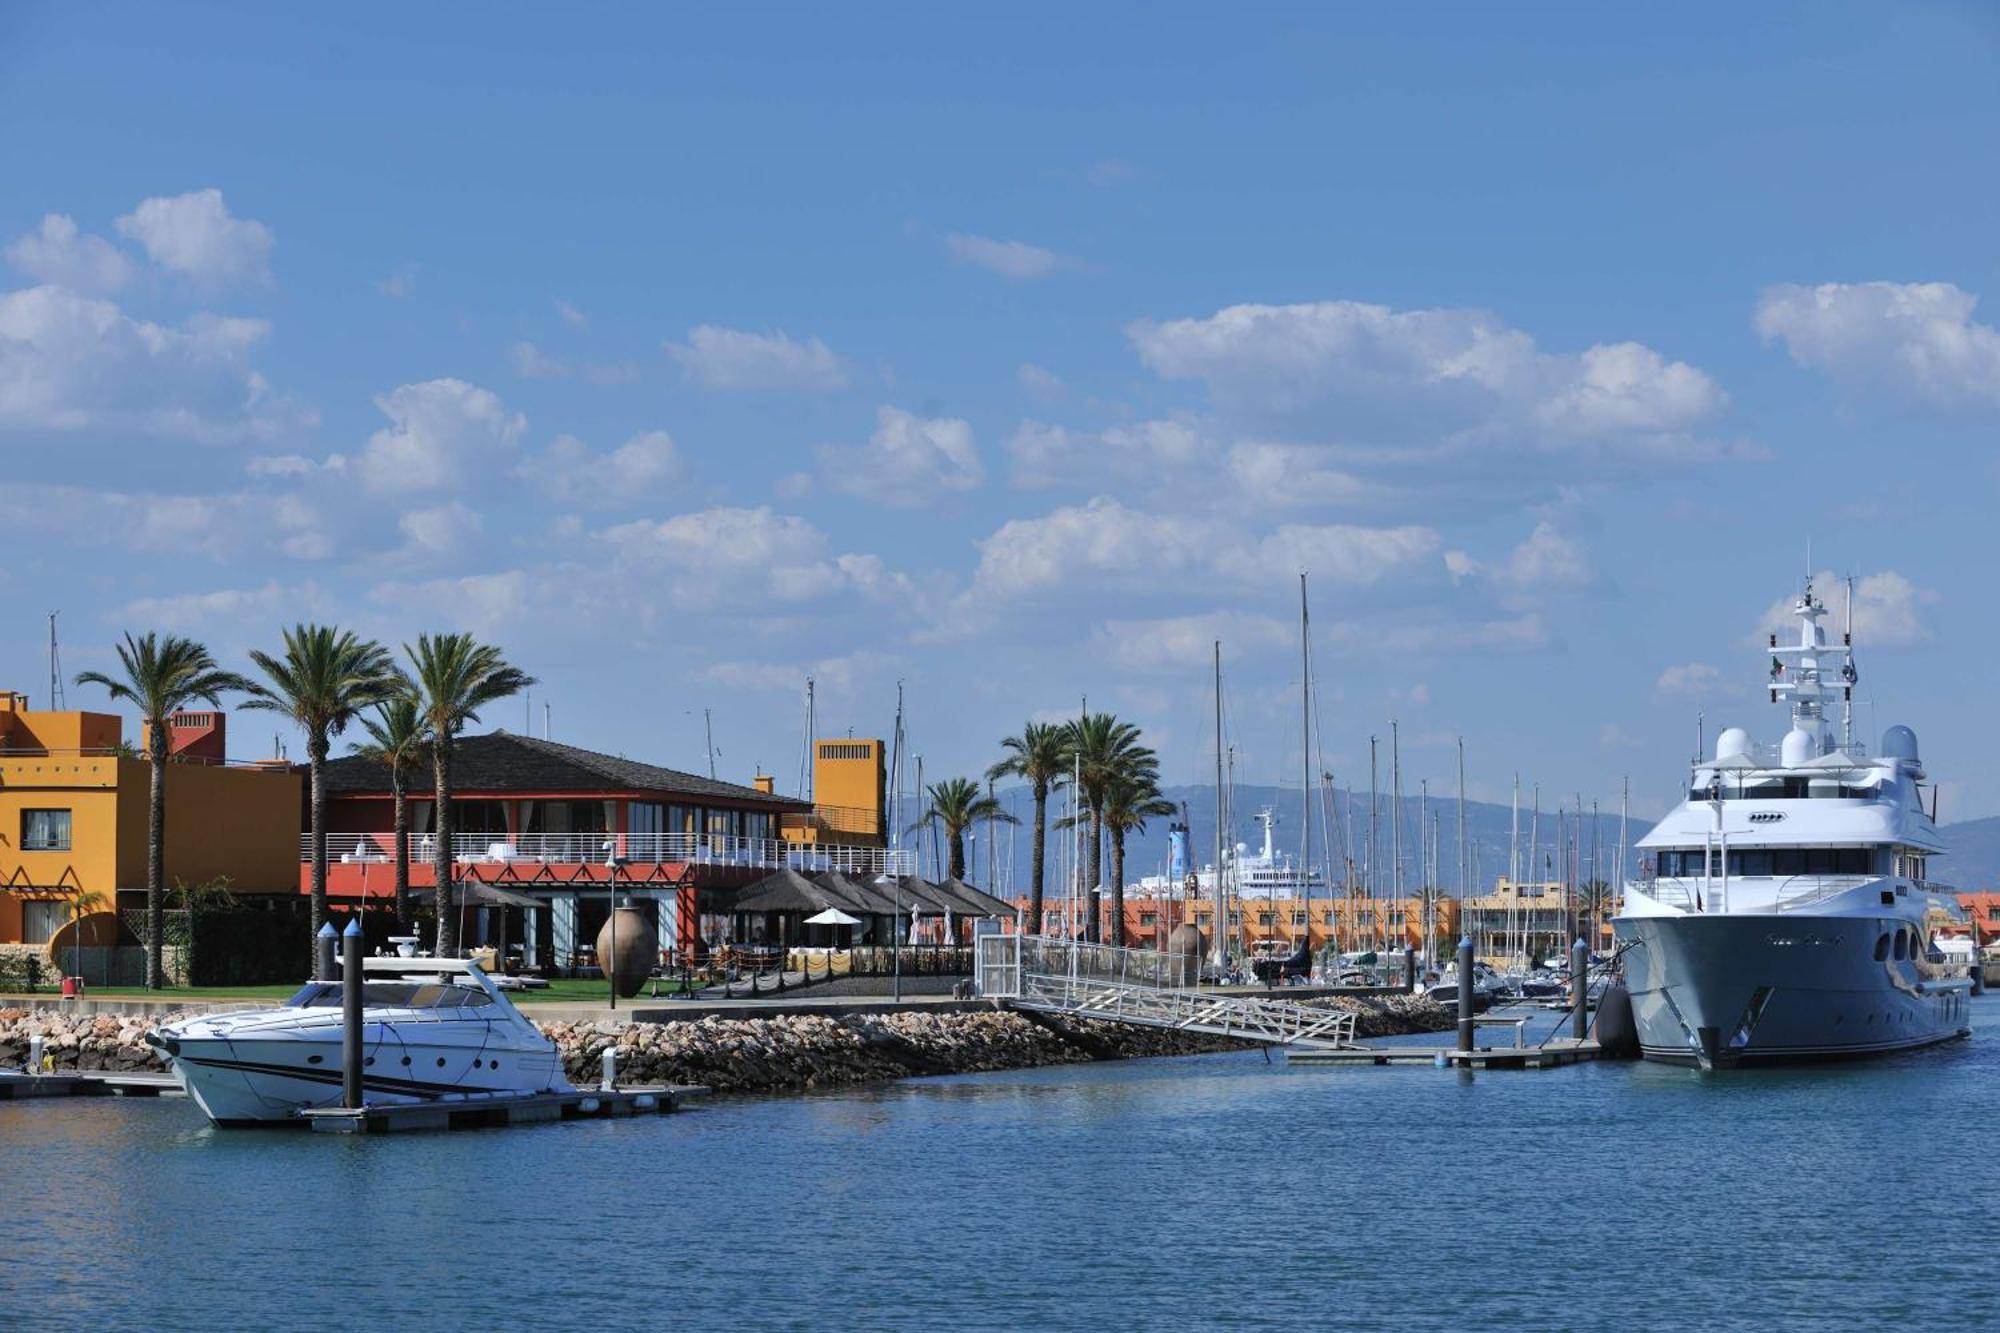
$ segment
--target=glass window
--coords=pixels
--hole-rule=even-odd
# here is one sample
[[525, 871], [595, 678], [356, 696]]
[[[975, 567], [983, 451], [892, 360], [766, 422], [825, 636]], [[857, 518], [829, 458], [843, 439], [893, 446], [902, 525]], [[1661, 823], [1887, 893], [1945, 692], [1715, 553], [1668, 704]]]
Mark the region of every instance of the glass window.
[[1732, 858], [1734, 863], [1732, 867], [1733, 873], [1747, 877], [1759, 877], [1770, 876], [1773, 872], [1773, 854], [1767, 850], [1737, 852]]
[[1874, 959], [1879, 962], [1887, 960], [1890, 944], [1890, 936], [1886, 933], [1880, 934], [1874, 948]]
[[22, 944], [45, 944], [51, 940], [55, 932], [67, 919], [67, 905], [61, 902], [49, 901], [27, 901], [22, 904]]
[[71, 811], [67, 809], [27, 809], [22, 812], [21, 848], [25, 851], [66, 851], [71, 849]]

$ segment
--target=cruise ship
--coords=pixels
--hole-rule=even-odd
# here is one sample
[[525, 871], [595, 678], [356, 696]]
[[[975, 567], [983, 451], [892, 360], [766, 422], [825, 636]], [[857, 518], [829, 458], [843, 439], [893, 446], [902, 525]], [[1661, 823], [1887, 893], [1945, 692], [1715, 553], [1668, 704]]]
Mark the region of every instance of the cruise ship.
[[[1645, 1058], [1707, 1068], [1874, 1055], [1917, 1048], [1968, 1034], [1970, 982], [1966, 967], [1940, 951], [1933, 932], [1961, 920], [1955, 893], [1927, 878], [1927, 860], [1945, 850], [1935, 827], [1935, 788], [1928, 786], [1916, 736], [1907, 726], [1890, 726], [1873, 756], [1852, 739], [1854, 668], [1851, 626], [1832, 644], [1822, 623], [1829, 610], [1808, 582], [1792, 608], [1799, 624], [1796, 644], [1770, 637], [1769, 697], [1790, 705], [1791, 727], [1777, 747], [1755, 745], [1746, 731], [1731, 726], [1694, 765], [1686, 799], [1638, 843], [1653, 855], [1653, 878], [1626, 884], [1623, 911], [1613, 920]], [[1838, 734], [1827, 712], [1834, 702], [1843, 704]]]
[[[1277, 817], [1272, 807], [1265, 807], [1254, 816], [1262, 831], [1262, 852], [1252, 852], [1248, 845], [1239, 842], [1225, 852], [1228, 885], [1231, 895], [1247, 900], [1303, 898], [1324, 899], [1327, 895], [1324, 877], [1319, 868], [1299, 865], [1290, 855], [1275, 849], [1274, 831]], [[1189, 873], [1170, 870], [1167, 874], [1142, 877], [1132, 888], [1139, 894], [1159, 896], [1186, 892]], [[1191, 872], [1196, 893], [1205, 897], [1214, 889], [1215, 870], [1212, 864]], [[1176, 846], [1174, 860], [1176, 868], [1186, 862], [1184, 847]]]

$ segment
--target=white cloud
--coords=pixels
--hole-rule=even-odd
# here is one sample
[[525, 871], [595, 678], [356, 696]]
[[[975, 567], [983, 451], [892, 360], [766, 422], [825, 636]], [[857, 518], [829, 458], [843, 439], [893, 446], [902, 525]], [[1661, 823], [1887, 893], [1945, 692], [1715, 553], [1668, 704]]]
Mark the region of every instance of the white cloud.
[[982, 484], [984, 471], [969, 423], [957, 418], [924, 418], [891, 406], [878, 407], [877, 426], [866, 444], [857, 448], [824, 448], [818, 451], [824, 482], [831, 489], [895, 507], [918, 507], [946, 494], [968, 491]]
[[1605, 723], [1599, 728], [1598, 741], [1601, 748], [1608, 750], [1637, 750], [1643, 748], [1643, 740], [1614, 723]]
[[347, 457], [337, 453], [320, 460], [297, 454], [251, 456], [245, 463], [245, 472], [251, 477], [261, 479], [281, 479], [302, 478], [325, 474], [342, 475], [347, 469]]
[[560, 318], [571, 327], [580, 330], [586, 330], [589, 326], [588, 317], [576, 306], [565, 300], [558, 298], [554, 300], [554, 306]]
[[1297, 644], [1297, 626], [1270, 616], [1232, 611], [1144, 620], [1108, 620], [1092, 635], [1090, 655], [1093, 661], [1108, 662], [1122, 670], [1184, 672], [1212, 663], [1215, 642], [1220, 641], [1225, 656], [1232, 659], [1274, 651]]
[[212, 631], [220, 627], [255, 628], [268, 635], [270, 626], [325, 612], [325, 599], [314, 585], [292, 588], [272, 580], [257, 588], [219, 590], [134, 599], [105, 613], [106, 623], [173, 632]]
[[270, 333], [264, 320], [197, 314], [178, 327], [130, 318], [115, 304], [54, 285], [0, 293], [0, 429], [63, 431], [107, 429], [147, 435], [221, 441], [277, 435], [312, 423], [311, 413], [273, 393], [250, 364], [251, 353]]
[[523, 340], [512, 343], [509, 349], [509, 359], [516, 373], [525, 379], [550, 379], [566, 377], [570, 372], [568, 365], [558, 358], [545, 354], [531, 342]]
[[575, 580], [562, 578], [557, 570], [543, 570], [534, 575], [522, 570], [506, 570], [458, 577], [379, 583], [369, 590], [370, 600], [393, 610], [397, 624], [412, 624], [473, 633], [487, 639], [498, 639], [520, 630], [529, 622], [546, 631], [564, 617], [588, 612], [577, 599], [589, 589]]
[[695, 673], [696, 679], [747, 692], [797, 695], [810, 676], [820, 691], [854, 692], [858, 687], [886, 678], [895, 668], [899, 659], [864, 650], [802, 662], [728, 660], [712, 663]]
[[708, 388], [722, 390], [781, 390], [826, 391], [845, 387], [848, 371], [839, 357], [817, 336], [798, 341], [783, 332], [762, 334], [704, 324], [691, 330], [685, 343], [667, 343], [665, 350], [691, 378]]
[[126, 254], [101, 237], [80, 232], [71, 217], [53, 213], [45, 215], [37, 230], [19, 237], [6, 248], [5, 257], [15, 268], [37, 280], [89, 294], [111, 293], [125, 285], [132, 277], [134, 266]]
[[1549, 521], [1543, 520], [1493, 573], [1498, 581], [1517, 590], [1554, 586], [1575, 586], [1588, 583], [1592, 577], [1589, 556], [1582, 544], [1563, 534]]
[[780, 499], [799, 499], [807, 497], [812, 493], [815, 484], [812, 476], [805, 472], [792, 472], [780, 476], [774, 484], [774, 491]]
[[857, 597], [873, 601], [907, 603], [914, 591], [909, 581], [871, 554], [831, 554], [826, 536], [802, 518], [762, 508], [712, 508], [657, 521], [649, 520], [619, 525], [597, 534], [621, 572], [650, 599], [662, 599], [677, 607], [756, 611], [766, 601], [794, 605]]
[[477, 537], [484, 527], [481, 516], [459, 501], [453, 501], [444, 505], [405, 512], [398, 521], [398, 527], [405, 540], [404, 556], [412, 558], [437, 558], [455, 555], [464, 549], [469, 538]]
[[1368, 586], [1396, 571], [1415, 569], [1433, 558], [1441, 542], [1435, 530], [1418, 526], [1376, 528], [1342, 525], [1281, 525], [1260, 538], [1220, 520], [1163, 515], [1132, 510], [1113, 499], [1098, 497], [1081, 506], [1060, 508], [1040, 517], [1009, 520], [981, 543], [974, 591], [1007, 599], [1033, 596], [1071, 586], [1101, 589], [1107, 584], [1138, 584], [1155, 588], [1164, 580], [1199, 576], [1218, 583], [1255, 587], [1305, 572], [1339, 583]]
[[660, 497], [681, 476], [683, 464], [671, 434], [657, 430], [637, 434], [606, 454], [595, 453], [573, 435], [560, 435], [542, 454], [524, 463], [519, 472], [544, 492], [564, 502], [602, 508], [625, 507]]
[[1251, 419], [1473, 443], [1503, 438], [1574, 447], [1616, 439], [1629, 448], [1660, 448], [1715, 415], [1726, 402], [1721, 389], [1703, 372], [1632, 342], [1595, 346], [1575, 354], [1543, 353], [1529, 335], [1484, 312], [1466, 309], [1403, 311], [1349, 300], [1289, 305], [1237, 305], [1205, 318], [1136, 322], [1126, 329], [1143, 362], [1164, 379], [1203, 381], [1220, 404]]
[[1656, 691], [1663, 696], [1696, 699], [1710, 698], [1722, 688], [1722, 673], [1714, 666], [1699, 661], [1670, 666], [1663, 670], [1656, 683]]
[[332, 554], [333, 541], [320, 510], [303, 497], [292, 493], [230, 492], [208, 494], [132, 492], [53, 484], [0, 483], [0, 527], [20, 537], [36, 536], [72, 548], [115, 546], [149, 555], [173, 556], [194, 553], [218, 560], [233, 560], [246, 550], [275, 552], [294, 559], [317, 560]]
[[1030, 363], [1024, 363], [1017, 368], [1017, 380], [1022, 389], [1031, 397], [1042, 403], [1056, 403], [1066, 397], [1067, 387], [1061, 377], [1046, 368]]
[[457, 379], [447, 378], [403, 385], [375, 399], [376, 406], [392, 423], [371, 435], [359, 460], [360, 476], [371, 489], [384, 493], [436, 490], [460, 483], [469, 472], [493, 473], [510, 460], [526, 420], [508, 411], [498, 397], [487, 390]]
[[1897, 390], [1945, 407], [2000, 405], [2000, 330], [1972, 319], [1978, 297], [1949, 283], [1871, 283], [1769, 286], [1759, 297], [1755, 327], [1767, 343], [1782, 341], [1795, 363], [1823, 371], [1835, 380]]
[[998, 240], [976, 235], [954, 233], [946, 237], [947, 249], [956, 260], [974, 265], [1013, 279], [1032, 279], [1046, 276], [1062, 268], [1073, 266], [1074, 261], [1044, 248], [1013, 240]]
[[1227, 469], [1243, 498], [1253, 505], [1269, 507], [1318, 507], [1334, 505], [1353, 506], [1382, 496], [1382, 486], [1329, 463], [1324, 451], [1310, 447], [1245, 441], [1231, 447], [1226, 457]]
[[209, 188], [177, 196], [147, 198], [130, 214], [115, 220], [116, 231], [140, 244], [155, 263], [170, 271], [210, 284], [269, 281], [268, 261], [276, 240], [271, 230], [260, 222], [231, 216], [220, 189]]
[[1027, 488], [1071, 486], [1109, 477], [1136, 482], [1183, 469], [1211, 457], [1212, 447], [1194, 426], [1180, 421], [1162, 419], [1111, 427], [1099, 432], [1083, 432], [1031, 420], [1023, 421], [1004, 446], [1012, 461], [1010, 476], [1014, 485]]
[[[1919, 587], [1898, 572], [1886, 571], [1856, 578], [1852, 604], [1855, 647], [1864, 654], [1870, 646], [1904, 647], [1927, 641], [1933, 636], [1924, 610], [1941, 600], [1939, 593]], [[1814, 592], [1831, 609], [1822, 623], [1835, 636], [1845, 629], [1846, 594], [1840, 577], [1824, 569], [1812, 577]], [[1779, 599], [1768, 608], [1759, 622], [1758, 642], [1763, 642], [1766, 634], [1777, 633], [1780, 644], [1796, 641], [1799, 621], [1793, 610], [1797, 595]]]

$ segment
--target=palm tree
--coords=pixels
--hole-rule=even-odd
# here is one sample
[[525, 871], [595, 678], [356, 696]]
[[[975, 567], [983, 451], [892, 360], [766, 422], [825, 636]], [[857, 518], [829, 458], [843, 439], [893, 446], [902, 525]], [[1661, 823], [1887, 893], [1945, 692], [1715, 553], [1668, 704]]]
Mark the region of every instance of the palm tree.
[[423, 719], [407, 678], [399, 676], [403, 689], [375, 707], [374, 714], [359, 719], [370, 740], [351, 746], [352, 753], [385, 765], [389, 770], [393, 802], [395, 911], [399, 931], [407, 936], [412, 928], [413, 913], [409, 895], [409, 853], [408, 798], [410, 780], [426, 761], [427, 743]]
[[909, 832], [913, 832], [935, 820], [943, 826], [949, 849], [949, 874], [954, 879], [962, 879], [965, 873], [964, 836], [967, 829], [980, 820], [995, 820], [1006, 823], [1019, 823], [995, 798], [984, 793], [976, 781], [968, 778], [950, 778], [930, 785], [927, 789], [930, 805]]
[[217, 708], [222, 692], [246, 689], [247, 681], [220, 668], [204, 645], [183, 637], [150, 633], [135, 637], [128, 631], [117, 649], [123, 676], [116, 678], [94, 670], [77, 674], [74, 684], [103, 686], [112, 698], [135, 706], [146, 730], [147, 756], [151, 769], [148, 835], [145, 984], [150, 990], [163, 988], [165, 797], [168, 745], [168, 718], [197, 699]]
[[305, 732], [309, 771], [310, 870], [310, 928], [315, 938], [327, 917], [324, 765], [330, 752], [331, 737], [342, 733], [361, 710], [380, 702], [395, 690], [396, 672], [383, 646], [332, 626], [301, 624], [285, 631], [282, 657], [253, 649], [248, 655], [265, 676], [265, 682], [248, 684], [252, 697], [244, 707], [279, 713]]
[[416, 645], [403, 648], [410, 661], [419, 715], [430, 743], [434, 788], [434, 864], [438, 918], [435, 950], [439, 956], [457, 956], [456, 916], [450, 908], [451, 868], [451, 763], [456, 737], [468, 722], [477, 721], [479, 709], [535, 685], [535, 679], [505, 661], [498, 647], [479, 643], [471, 634], [420, 635]]
[[1107, 788], [1116, 779], [1155, 772], [1156, 762], [1152, 751], [1139, 744], [1139, 729], [1107, 713], [1088, 713], [1067, 724], [1076, 772], [1088, 815], [1089, 837], [1087, 857], [1089, 904], [1085, 938], [1093, 943], [1101, 940], [1101, 868], [1103, 848], [1103, 824], [1101, 813]]
[[1043, 929], [1046, 810], [1049, 793], [1066, 779], [1071, 768], [1066, 727], [1029, 721], [1018, 735], [1005, 738], [1000, 745], [1010, 753], [988, 769], [988, 779], [1015, 777], [1029, 782], [1034, 805], [1034, 824], [1027, 934], [1040, 934]]
[[1174, 815], [1177, 808], [1161, 794], [1152, 775], [1141, 770], [1115, 777], [1106, 787], [1100, 812], [1101, 823], [1111, 838], [1111, 944], [1122, 947], [1125, 943], [1124, 922], [1125, 846], [1128, 833], [1143, 832], [1147, 819]]

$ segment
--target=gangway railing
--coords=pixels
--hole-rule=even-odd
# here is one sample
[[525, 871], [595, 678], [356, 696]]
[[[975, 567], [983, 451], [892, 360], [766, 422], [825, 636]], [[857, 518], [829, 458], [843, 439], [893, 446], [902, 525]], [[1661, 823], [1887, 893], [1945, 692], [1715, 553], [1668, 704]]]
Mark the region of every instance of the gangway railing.
[[1349, 1011], [1305, 1005], [1264, 996], [1225, 994], [1197, 986], [1199, 960], [1189, 956], [1035, 936], [989, 935], [979, 939], [975, 978], [980, 995], [1018, 1008], [1240, 1038], [1279, 1045], [1319, 1048], [1354, 1046], [1356, 1015]]

